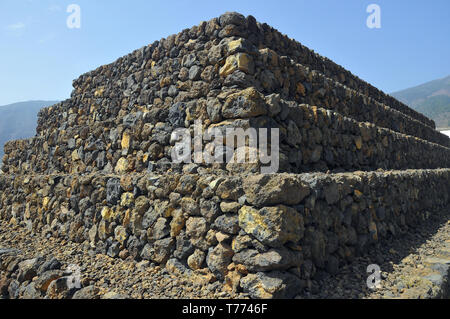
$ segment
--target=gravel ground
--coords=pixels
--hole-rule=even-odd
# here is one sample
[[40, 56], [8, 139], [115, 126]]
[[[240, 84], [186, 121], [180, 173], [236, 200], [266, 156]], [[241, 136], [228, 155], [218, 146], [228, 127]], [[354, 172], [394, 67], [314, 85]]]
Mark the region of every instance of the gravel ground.
[[0, 247], [20, 249], [23, 259], [39, 256], [53, 256], [61, 262], [64, 268], [71, 264], [79, 265], [81, 269], [81, 281], [84, 286], [93, 285], [100, 290], [100, 296], [109, 293], [116, 293], [123, 296], [135, 299], [163, 299], [172, 298], [195, 299], [247, 298], [245, 294], [236, 295], [223, 289], [219, 282], [210, 283], [207, 276], [197, 274], [189, 277], [185, 275], [169, 273], [166, 269], [153, 265], [146, 265], [130, 259], [123, 260], [117, 258], [113, 259], [105, 255], [95, 255], [87, 251], [83, 245], [58, 239], [45, 239], [31, 234], [20, 227], [13, 227], [2, 221], [0, 225]]
[[[450, 207], [444, 211], [431, 217], [427, 222], [419, 225], [415, 231], [403, 234], [400, 238], [381, 241], [377, 247], [373, 247], [367, 254], [356, 259], [350, 264], [341, 268], [338, 274], [334, 276], [323, 274], [322, 278], [314, 281], [311, 289], [297, 298], [370, 299], [416, 299], [449, 297], [448, 291], [441, 291], [446, 286], [443, 282], [448, 278], [450, 265]], [[367, 271], [367, 267], [373, 264], [379, 265], [381, 270], [381, 279], [380, 286], [374, 290], [367, 288], [367, 278], [371, 275]]]

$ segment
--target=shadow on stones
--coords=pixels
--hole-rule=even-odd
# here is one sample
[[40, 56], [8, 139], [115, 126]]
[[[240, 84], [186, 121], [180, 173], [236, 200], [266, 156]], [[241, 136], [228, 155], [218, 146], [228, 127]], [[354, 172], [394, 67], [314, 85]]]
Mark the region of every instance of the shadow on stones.
[[[402, 234], [382, 239], [376, 244], [371, 247], [363, 254], [357, 257], [350, 263], [342, 267], [338, 273], [333, 276], [323, 272], [316, 275], [316, 286], [312, 292], [306, 292], [300, 295], [301, 298], [313, 298], [352, 299], [357, 298], [359, 299], [367, 297], [375, 292], [367, 287], [367, 279], [371, 274], [367, 272], [367, 267], [372, 264], [379, 265], [382, 273], [392, 274], [394, 271], [394, 265], [400, 264], [404, 258], [413, 253], [436, 234], [438, 230], [446, 224], [450, 219], [450, 206], [437, 213], [432, 214], [429, 219], [418, 225], [414, 226], [409, 226], [408, 229], [404, 229]], [[384, 297], [396, 297], [393, 293]], [[382, 276], [382, 284], [386, 276]], [[394, 286], [389, 288], [394, 289]]]

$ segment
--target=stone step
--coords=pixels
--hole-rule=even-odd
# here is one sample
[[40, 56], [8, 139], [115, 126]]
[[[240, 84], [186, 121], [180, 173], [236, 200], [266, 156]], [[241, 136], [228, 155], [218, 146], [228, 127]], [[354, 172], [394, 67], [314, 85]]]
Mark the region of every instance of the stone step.
[[[450, 205], [450, 169], [373, 172], [251, 175], [175, 174], [80, 175], [74, 174], [40, 175], [18, 175], [0, 174], [0, 218], [14, 225], [21, 225], [36, 233], [88, 244], [97, 252], [115, 257], [125, 248], [134, 259], [138, 256], [156, 263], [195, 269], [207, 267], [218, 279], [240, 287], [254, 298], [269, 297], [294, 297], [319, 270], [335, 274], [341, 265], [351, 262], [357, 256], [366, 252], [382, 238], [394, 238], [414, 228], [432, 215]], [[278, 283], [272, 291], [267, 285], [270, 278]]]
[[[231, 37], [216, 38], [211, 34], [186, 43], [177, 43], [180, 47], [178, 55], [168, 58], [167, 42], [160, 41], [136, 51], [108, 65], [103, 66], [82, 76], [74, 82], [74, 90], [70, 100], [42, 111], [39, 116], [38, 133], [43, 135], [45, 130], [52, 130], [62, 126], [85, 123], [93, 117], [105, 120], [132, 111], [150, 106], [162, 109], [169, 109], [175, 102], [195, 103], [193, 107], [215, 103], [218, 96], [223, 95], [233, 87], [246, 88], [252, 86], [266, 94], [279, 92], [283, 99], [320, 106], [337, 111], [343, 115], [361, 122], [370, 122], [405, 134], [419, 137], [446, 146], [450, 145], [449, 138], [435, 131], [433, 122], [420, 115], [419, 117], [401, 107], [394, 107], [394, 100], [384, 98], [380, 99], [365, 86], [356, 87], [329, 75], [326, 69], [317, 71], [317, 65], [306, 62], [294, 62], [299, 54], [292, 53], [282, 56], [285, 52], [278, 54], [262, 44], [258, 51], [246, 37], [252, 39], [245, 31]], [[192, 77], [187, 73], [192, 70]]]
[[321, 72], [313, 71], [300, 64], [296, 64], [299, 73], [304, 73], [309, 80], [300, 83], [304, 86], [310, 86], [309, 92], [305, 87], [305, 95], [289, 96], [298, 103], [303, 103], [313, 105], [319, 105], [323, 107], [340, 113], [345, 116], [352, 118], [360, 122], [369, 122], [381, 127], [388, 128], [394, 131], [421, 138], [448, 147], [450, 146], [450, 139], [445, 135], [436, 130], [432, 127], [414, 118], [407, 114], [401, 112], [389, 105], [382, 103], [360, 91], [347, 87], [339, 82], [325, 76]]
[[[450, 148], [450, 138], [427, 125], [386, 105], [382, 104], [358, 91], [348, 88], [316, 71], [312, 71], [308, 68], [300, 64], [294, 64], [291, 59], [280, 73], [280, 68], [267, 65], [256, 69], [253, 81], [243, 86], [255, 85], [256, 89], [266, 95], [273, 93], [278, 93], [282, 96], [287, 96], [285, 100], [290, 100], [311, 105], [318, 105], [354, 119], [360, 122], [371, 122], [378, 126], [388, 128], [395, 131], [427, 140]], [[123, 116], [131, 111], [146, 110], [150, 112], [153, 106], [141, 107], [135, 106], [131, 107], [114, 104], [105, 106], [105, 100], [111, 100], [107, 95], [103, 99], [95, 98], [96, 92], [91, 93], [91, 99], [85, 92], [83, 103], [75, 104], [70, 100], [63, 103], [40, 111], [38, 123], [38, 132], [42, 135], [59, 127], [86, 124], [97, 119], [105, 120]], [[288, 93], [283, 93], [283, 88], [266, 88], [274, 84], [267, 84], [268, 71], [271, 75], [294, 73], [291, 82], [298, 83], [298, 87], [291, 87]], [[221, 104], [226, 97], [226, 93], [222, 93], [215, 99], [210, 98], [208, 103]], [[224, 87], [223, 91], [232, 93], [230, 87]], [[209, 118], [212, 122], [221, 114]], [[160, 107], [167, 111], [170, 105]], [[230, 79], [230, 85], [236, 84]], [[117, 89], [111, 91], [116, 95]], [[224, 80], [227, 82], [231, 75]], [[183, 107], [190, 107], [186, 103]], [[105, 90], [102, 94], [107, 94]]]
[[248, 35], [248, 39], [254, 43], [257, 47], [266, 47], [276, 52], [281, 56], [287, 56], [293, 59], [297, 62], [319, 72], [332, 79], [339, 82], [344, 85], [371, 97], [382, 104], [388, 105], [392, 108], [421, 122], [433, 128], [436, 128], [434, 121], [433, 121], [394, 98], [361, 79], [326, 57], [320, 55], [293, 39], [291, 39], [277, 30], [264, 23], [264, 24], [257, 23], [253, 18], [248, 18], [249, 23], [253, 32]]
[[[407, 169], [450, 167], [450, 149], [418, 138], [402, 134], [367, 123], [361, 123], [326, 109], [278, 101], [268, 101], [265, 109], [261, 109], [259, 117], [242, 119], [243, 111], [232, 107], [234, 100], [246, 101], [249, 113], [259, 108], [261, 96], [255, 95], [253, 91], [243, 90], [230, 97], [222, 109], [231, 119], [209, 126], [221, 129], [232, 128], [279, 128], [280, 135], [279, 146], [279, 172], [288, 172], [299, 173], [311, 171], [344, 170]], [[172, 165], [170, 140], [173, 129], [167, 122], [155, 123], [154, 118], [143, 113], [129, 114], [125, 118], [112, 121], [94, 122], [89, 125], [70, 127], [65, 130], [60, 129], [36, 138], [6, 143], [2, 170], [10, 173], [31, 172], [40, 173], [71, 172], [75, 173], [100, 171], [111, 172], [143, 172], [150, 166], [163, 172], [169, 169], [181, 171], [184, 165]], [[212, 166], [203, 164], [198, 166], [214, 167], [236, 173], [245, 170], [256, 172], [260, 171], [261, 165], [225, 164]], [[129, 124], [128, 118], [134, 118], [134, 125]]]

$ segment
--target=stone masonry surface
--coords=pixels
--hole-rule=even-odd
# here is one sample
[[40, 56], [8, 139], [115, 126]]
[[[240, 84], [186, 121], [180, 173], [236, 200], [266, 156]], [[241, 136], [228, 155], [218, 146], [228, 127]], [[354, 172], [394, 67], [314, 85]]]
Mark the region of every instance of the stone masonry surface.
[[229, 282], [236, 290], [240, 288], [254, 298], [294, 297], [320, 269], [334, 274], [339, 268], [382, 238], [400, 235], [449, 205], [449, 193], [440, 194], [434, 189], [449, 189], [450, 169], [328, 174], [283, 174], [242, 176], [184, 175], [159, 175], [85, 176], [69, 175], [1, 176], [1, 218], [47, 237], [63, 238], [70, 241], [89, 244], [95, 252], [113, 257], [128, 254], [139, 260], [147, 260], [186, 271], [209, 270], [219, 280]]
[[[447, 211], [450, 205], [450, 138], [436, 131], [434, 122], [354, 76], [348, 71], [250, 16], [246, 18], [238, 13], [226, 13], [219, 17], [153, 43], [81, 76], [73, 82], [74, 89], [69, 99], [40, 111], [36, 136], [30, 139], [7, 142], [0, 177], [0, 218], [5, 228], [20, 229], [51, 246], [57, 242], [95, 262], [100, 267], [88, 268], [96, 274], [106, 263], [129, 269], [126, 273], [141, 272], [145, 288], [153, 280], [163, 287], [171, 276], [191, 291], [184, 293], [173, 284], [164, 295], [143, 288], [133, 295], [132, 290], [108, 291], [108, 282], [85, 281], [80, 291], [68, 289], [63, 282], [72, 275], [62, 254], [54, 260], [31, 255], [29, 245], [12, 247], [9, 234], [0, 234], [9, 245], [0, 243], [0, 291], [2, 296], [63, 298], [76, 297], [117, 297], [290, 298], [313, 292], [317, 278], [336, 274], [382, 242], [395, 240], [412, 233], [422, 224]], [[279, 169], [277, 174], [260, 175], [261, 162], [242, 164], [220, 163], [174, 164], [171, 155], [175, 142], [171, 133], [178, 128], [187, 128], [193, 133], [196, 121], [203, 129], [252, 128], [279, 129]], [[193, 287], [205, 290], [205, 294], [195, 293]], [[140, 285], [125, 278], [126, 285]], [[235, 157], [243, 149], [232, 149]], [[48, 262], [56, 265], [41, 269]]]

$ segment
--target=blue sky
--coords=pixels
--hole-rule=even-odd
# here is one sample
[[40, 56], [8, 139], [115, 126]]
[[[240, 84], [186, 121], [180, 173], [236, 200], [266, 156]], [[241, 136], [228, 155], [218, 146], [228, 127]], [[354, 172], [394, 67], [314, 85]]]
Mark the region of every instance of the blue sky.
[[[389, 93], [450, 75], [450, 0], [421, 1], [401, 0], [347, 0], [343, 1], [327, 0], [264, 1], [244, 0], [235, 1], [193, 0], [188, 1], [174, 0], [113, 0], [0, 0], [0, 105], [27, 100], [48, 100], [69, 98], [72, 87], [72, 80], [85, 72], [112, 61], [138, 48], [229, 11], [237, 11], [247, 15], [253, 15], [259, 22], [265, 22], [317, 52], [328, 57], [368, 82]], [[381, 6], [381, 29], [370, 29], [366, 27], [367, 6], [373, 3]], [[66, 10], [69, 4], [78, 4], [81, 9], [81, 29], [67, 29], [66, 21], [69, 14]]]

